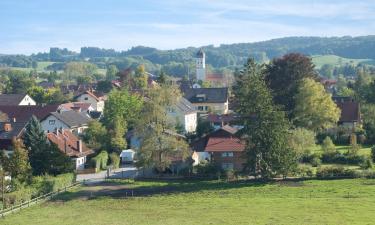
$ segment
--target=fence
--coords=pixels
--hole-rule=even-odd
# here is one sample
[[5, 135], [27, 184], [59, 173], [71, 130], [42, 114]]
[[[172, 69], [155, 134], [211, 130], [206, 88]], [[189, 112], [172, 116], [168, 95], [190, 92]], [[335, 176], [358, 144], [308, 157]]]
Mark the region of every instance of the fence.
[[85, 181], [81, 182], [76, 182], [68, 186], [66, 186], [63, 188], [59, 189], [56, 191], [48, 193], [43, 195], [21, 203], [21, 204], [13, 206], [13, 204], [11, 207], [4, 209], [0, 211], [0, 216], [3, 217], [7, 215], [20, 210], [24, 208], [27, 208], [38, 203], [48, 200], [60, 193], [66, 192], [67, 190], [80, 184], [84, 182]]

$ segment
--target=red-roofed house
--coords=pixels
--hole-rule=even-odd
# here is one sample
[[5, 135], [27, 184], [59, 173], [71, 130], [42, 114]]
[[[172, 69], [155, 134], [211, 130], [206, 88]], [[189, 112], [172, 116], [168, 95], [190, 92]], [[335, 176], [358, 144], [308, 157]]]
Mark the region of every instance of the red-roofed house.
[[68, 156], [72, 158], [72, 159], [75, 163], [75, 167], [77, 170], [84, 169], [84, 165], [86, 162], [86, 157], [89, 155], [94, 153], [94, 151], [90, 149], [76, 136], [68, 130], [61, 129], [63, 130], [56, 130], [52, 132], [47, 133], [47, 137], [49, 141], [57, 145], [60, 150]]
[[237, 171], [241, 171], [245, 162], [245, 143], [239, 139], [236, 135], [237, 129], [229, 126], [224, 126], [219, 129], [192, 143], [192, 148], [194, 151], [192, 158], [194, 159], [196, 165], [203, 160], [207, 160], [212, 162], [216, 164], [225, 170], [229, 169], [233, 169]]

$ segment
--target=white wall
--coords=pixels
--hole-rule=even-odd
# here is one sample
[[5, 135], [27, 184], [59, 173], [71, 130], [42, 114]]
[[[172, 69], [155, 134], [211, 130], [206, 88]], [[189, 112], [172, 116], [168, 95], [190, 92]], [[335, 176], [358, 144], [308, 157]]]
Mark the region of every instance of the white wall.
[[49, 116], [42, 121], [41, 120], [42, 129], [46, 132], [52, 132], [56, 130], [54, 129], [71, 129], [64, 123], [63, 123], [54, 116], [53, 115], [49, 115]]
[[84, 157], [73, 158], [74, 163], [75, 161], [75, 166], [76, 170], [82, 170], [84, 169], [84, 165], [86, 162], [86, 156], [82, 156]]
[[192, 158], [194, 161], [193, 166], [196, 166], [197, 165], [203, 161], [205, 161], [207, 158], [209, 162], [210, 160], [211, 162], [211, 157], [209, 153], [207, 152], [194, 152]]
[[29, 95], [25, 95], [25, 96], [21, 101], [19, 104], [20, 106], [23, 105], [36, 105], [36, 103]]
[[197, 125], [197, 114], [196, 112], [194, 113], [186, 114], [184, 117], [184, 123], [185, 131], [188, 133], [194, 133], [196, 131]]
[[104, 101], [97, 101], [96, 99], [89, 95], [84, 93], [78, 97], [77, 96], [77, 101], [81, 102], [90, 103], [94, 110], [95, 111], [102, 112], [104, 109]]

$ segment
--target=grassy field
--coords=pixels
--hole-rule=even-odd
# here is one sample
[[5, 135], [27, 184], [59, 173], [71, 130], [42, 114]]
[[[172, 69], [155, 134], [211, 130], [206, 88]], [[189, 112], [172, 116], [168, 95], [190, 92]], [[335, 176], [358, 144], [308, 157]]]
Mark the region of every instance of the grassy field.
[[[369, 156], [370, 158], [371, 154], [371, 147], [369, 146], [362, 146], [358, 153], [360, 155]], [[341, 153], [347, 153], [350, 148], [350, 146], [348, 145], [336, 145], [336, 150], [337, 150]], [[323, 153], [323, 151], [320, 145], [315, 145], [317, 146], [313, 148], [310, 150], [314, 153]]]
[[[196, 224], [333, 224], [373, 224], [373, 216], [375, 212], [375, 180], [354, 179], [350, 180], [289, 182], [259, 183], [229, 183], [214, 181], [186, 182], [152, 182], [120, 183], [101, 184], [100, 186], [82, 187], [60, 196], [55, 200], [35, 206], [0, 220], [0, 224], [18, 225], [29, 224], [49, 225], [58, 224], [86, 224], [95, 225], [118, 224], [152, 224], [173, 225]], [[136, 197], [124, 198], [126, 190], [134, 190]]]
[[363, 63], [368, 64], [374, 65], [374, 61], [371, 59], [352, 59], [341, 57], [334, 55], [315, 55], [317, 56], [312, 56], [312, 60], [316, 67], [318, 69], [325, 64], [329, 64], [334, 66], [345, 65], [346, 63], [353, 64]]

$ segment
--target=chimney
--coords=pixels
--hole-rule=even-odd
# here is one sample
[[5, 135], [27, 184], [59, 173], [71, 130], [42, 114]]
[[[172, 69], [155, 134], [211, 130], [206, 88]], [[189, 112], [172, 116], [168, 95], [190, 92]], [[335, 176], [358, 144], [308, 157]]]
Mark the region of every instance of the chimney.
[[79, 140], [77, 142], [77, 149], [81, 154], [82, 152], [82, 142], [83, 141]]
[[4, 131], [6, 132], [10, 132], [12, 129], [11, 123], [7, 122], [4, 124]]

